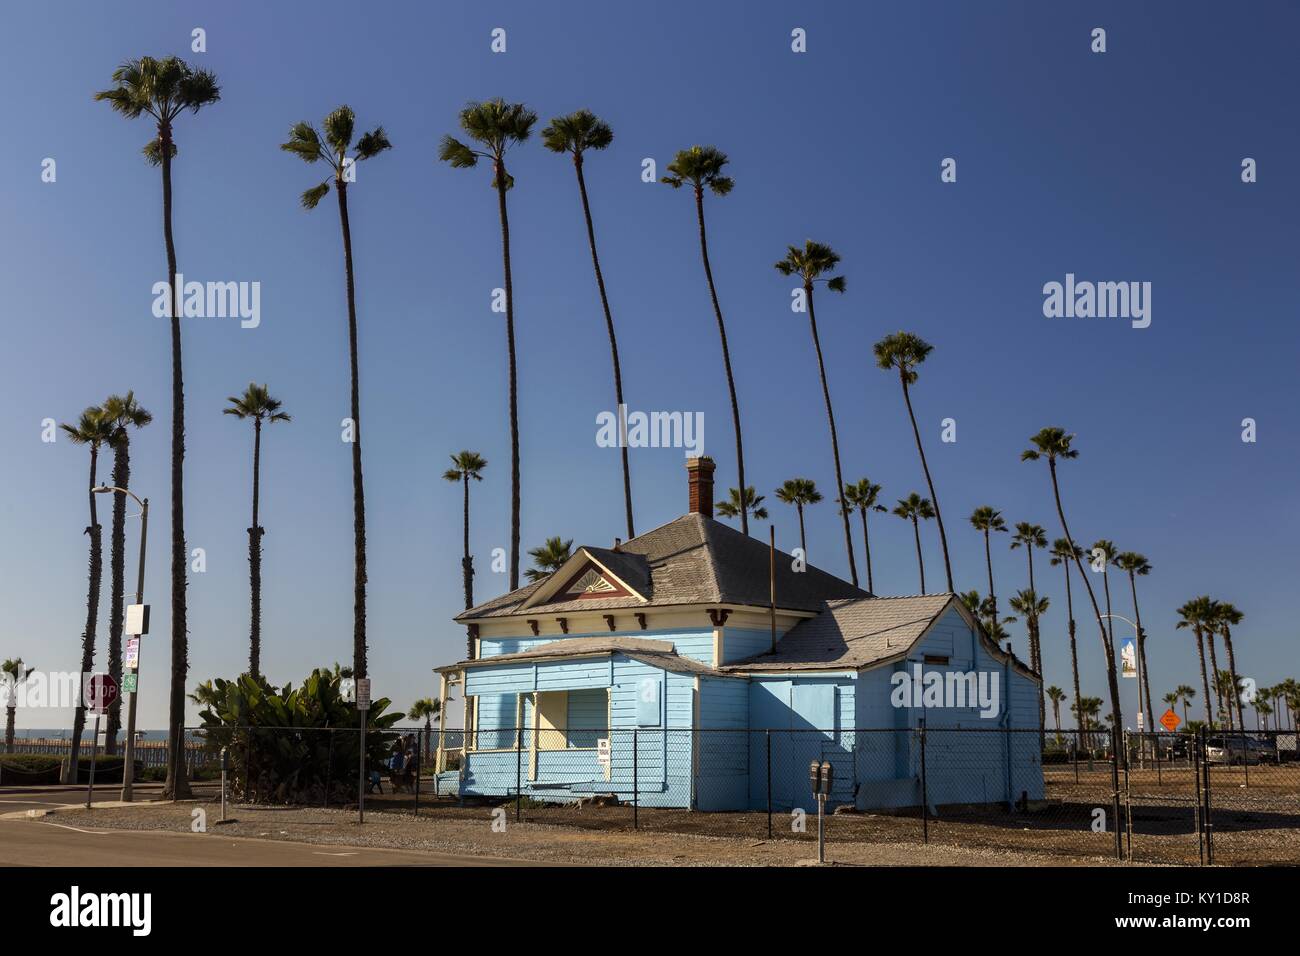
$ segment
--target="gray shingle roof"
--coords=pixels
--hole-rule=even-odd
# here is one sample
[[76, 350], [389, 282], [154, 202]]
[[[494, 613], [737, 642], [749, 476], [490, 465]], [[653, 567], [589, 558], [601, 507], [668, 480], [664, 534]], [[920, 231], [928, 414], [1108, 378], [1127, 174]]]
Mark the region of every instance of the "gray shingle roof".
[[728, 676], [698, 661], [677, 655], [672, 642], [651, 639], [628, 637], [580, 638], [554, 641], [530, 650], [482, 658], [437, 668], [438, 672], [456, 671], [468, 666], [487, 666], [578, 657], [620, 654], [673, 672], [712, 674], [718, 676]]
[[[609, 609], [711, 604], [768, 606], [769, 549], [765, 543], [714, 520], [692, 512], [622, 544], [618, 552], [601, 548], [586, 549], [647, 599], [646, 603], [630, 597], [590, 598], [543, 604], [525, 610], [520, 607], [544, 582], [535, 583], [482, 604], [457, 616], [458, 621], [523, 614], [549, 615]], [[792, 571], [793, 556], [778, 550], [776, 564], [777, 606], [789, 610], [820, 611], [828, 600], [869, 597], [868, 592], [810, 565], [803, 572]]]
[[918, 596], [837, 600], [828, 602], [828, 608], [816, 617], [800, 622], [781, 638], [774, 654], [759, 655], [722, 667], [728, 671], [800, 670], [837, 668], [858, 669], [904, 654], [955, 597], [949, 593]]

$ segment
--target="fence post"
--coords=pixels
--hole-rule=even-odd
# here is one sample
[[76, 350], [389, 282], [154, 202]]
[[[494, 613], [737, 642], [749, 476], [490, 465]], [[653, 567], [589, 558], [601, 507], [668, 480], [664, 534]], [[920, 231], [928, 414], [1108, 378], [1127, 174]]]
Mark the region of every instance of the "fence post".
[[520, 821], [522, 809], [522, 739], [523, 727], [517, 727], [516, 733], [516, 822]]
[[418, 728], [417, 733], [417, 743], [413, 758], [415, 762], [415, 783], [414, 806], [414, 813], [418, 818], [421, 781], [424, 767], [424, 728]]
[[1204, 833], [1202, 816], [1203, 806], [1199, 744], [1200, 736], [1198, 731], [1194, 734], [1189, 734], [1188, 751], [1188, 756], [1193, 774], [1195, 794], [1194, 811], [1194, 824], [1196, 832], [1198, 845], [1198, 863], [1203, 866], [1205, 862], [1204, 843]]
[[926, 747], [926, 726], [925, 717], [920, 717], [919, 722], [920, 764], [920, 775], [923, 828], [923, 842], [928, 845], [928, 793]]
[[1121, 741], [1121, 728], [1117, 726], [1111, 726], [1111, 752], [1112, 810], [1113, 822], [1112, 827], [1115, 837], [1115, 852], [1117, 861], [1123, 862], [1123, 829], [1120, 796], [1119, 766]]
[[1203, 791], [1205, 807], [1203, 813], [1203, 824], [1205, 836], [1205, 858], [1207, 866], [1214, 864], [1213, 844], [1212, 803], [1210, 762], [1204, 757], [1204, 750], [1207, 742], [1206, 729], [1202, 727], [1199, 733], [1200, 741], [1199, 747], [1202, 751], [1202, 765], [1204, 777], [1204, 784]]
[[332, 764], [334, 744], [334, 733], [333, 728], [325, 728], [328, 735], [327, 776], [324, 791], [324, 807], [328, 809], [330, 789], [332, 785]]
[[771, 740], [771, 730], [765, 730], [766, 739], [766, 793], [767, 815], [767, 833], [768, 839], [772, 839], [772, 772], [771, 761], [772, 757]]
[[633, 803], [634, 829], [639, 829], [639, 790], [638, 745], [638, 731], [634, 727], [632, 743], [633, 759], [632, 763], [633, 793], [634, 799]]

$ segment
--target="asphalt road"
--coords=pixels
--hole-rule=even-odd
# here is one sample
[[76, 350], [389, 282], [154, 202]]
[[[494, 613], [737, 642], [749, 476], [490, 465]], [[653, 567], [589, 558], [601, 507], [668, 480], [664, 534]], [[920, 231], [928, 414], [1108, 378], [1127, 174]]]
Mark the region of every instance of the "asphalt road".
[[[54, 786], [37, 788], [0, 788], [0, 814], [21, 811], [73, 805], [85, 807], [87, 787], [83, 785], [74, 787], [66, 786]], [[96, 786], [94, 793], [94, 803], [116, 801], [120, 799], [121, 784]], [[159, 798], [163, 785], [159, 782], [134, 785], [135, 797], [140, 800], [155, 800]]]
[[115, 830], [73, 827], [49, 820], [0, 820], [0, 866], [149, 867], [240, 866], [345, 867], [368, 866], [533, 866], [541, 865], [527, 861], [404, 850], [322, 845], [228, 837], [216, 832], [201, 834], [183, 832]]

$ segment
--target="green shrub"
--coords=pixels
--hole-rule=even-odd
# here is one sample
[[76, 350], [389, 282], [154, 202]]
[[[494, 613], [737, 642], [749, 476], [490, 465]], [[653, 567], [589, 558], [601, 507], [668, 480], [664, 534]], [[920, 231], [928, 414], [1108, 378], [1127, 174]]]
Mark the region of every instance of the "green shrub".
[[[219, 777], [219, 754], [222, 747], [228, 748], [231, 792], [240, 800], [267, 803], [319, 803], [327, 798], [343, 803], [357, 795], [358, 783], [359, 711], [341, 698], [339, 674], [317, 668], [297, 690], [289, 683], [279, 690], [265, 680], [244, 675], [235, 681], [213, 680], [212, 701], [200, 716], [205, 733], [206, 748], [215, 760], [211, 768]], [[388, 729], [405, 715], [400, 712], [386, 714], [390, 699], [373, 700], [367, 717], [366, 750], [368, 767], [382, 772], [391, 746], [398, 734]]]
[[56, 755], [40, 754], [10, 754], [0, 756], [0, 783], [6, 786], [15, 785], [40, 785], [55, 784], [59, 782], [62, 763], [62, 759]]

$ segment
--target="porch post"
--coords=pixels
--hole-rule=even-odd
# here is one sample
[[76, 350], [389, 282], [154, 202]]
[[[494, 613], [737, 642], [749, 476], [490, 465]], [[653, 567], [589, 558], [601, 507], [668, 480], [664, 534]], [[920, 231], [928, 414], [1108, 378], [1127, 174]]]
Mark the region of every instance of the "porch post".
[[439, 731], [435, 764], [435, 775], [441, 773], [445, 768], [444, 761], [445, 757], [444, 746], [446, 715], [446, 706], [448, 694], [448, 681], [446, 673], [440, 673], [440, 708]]

